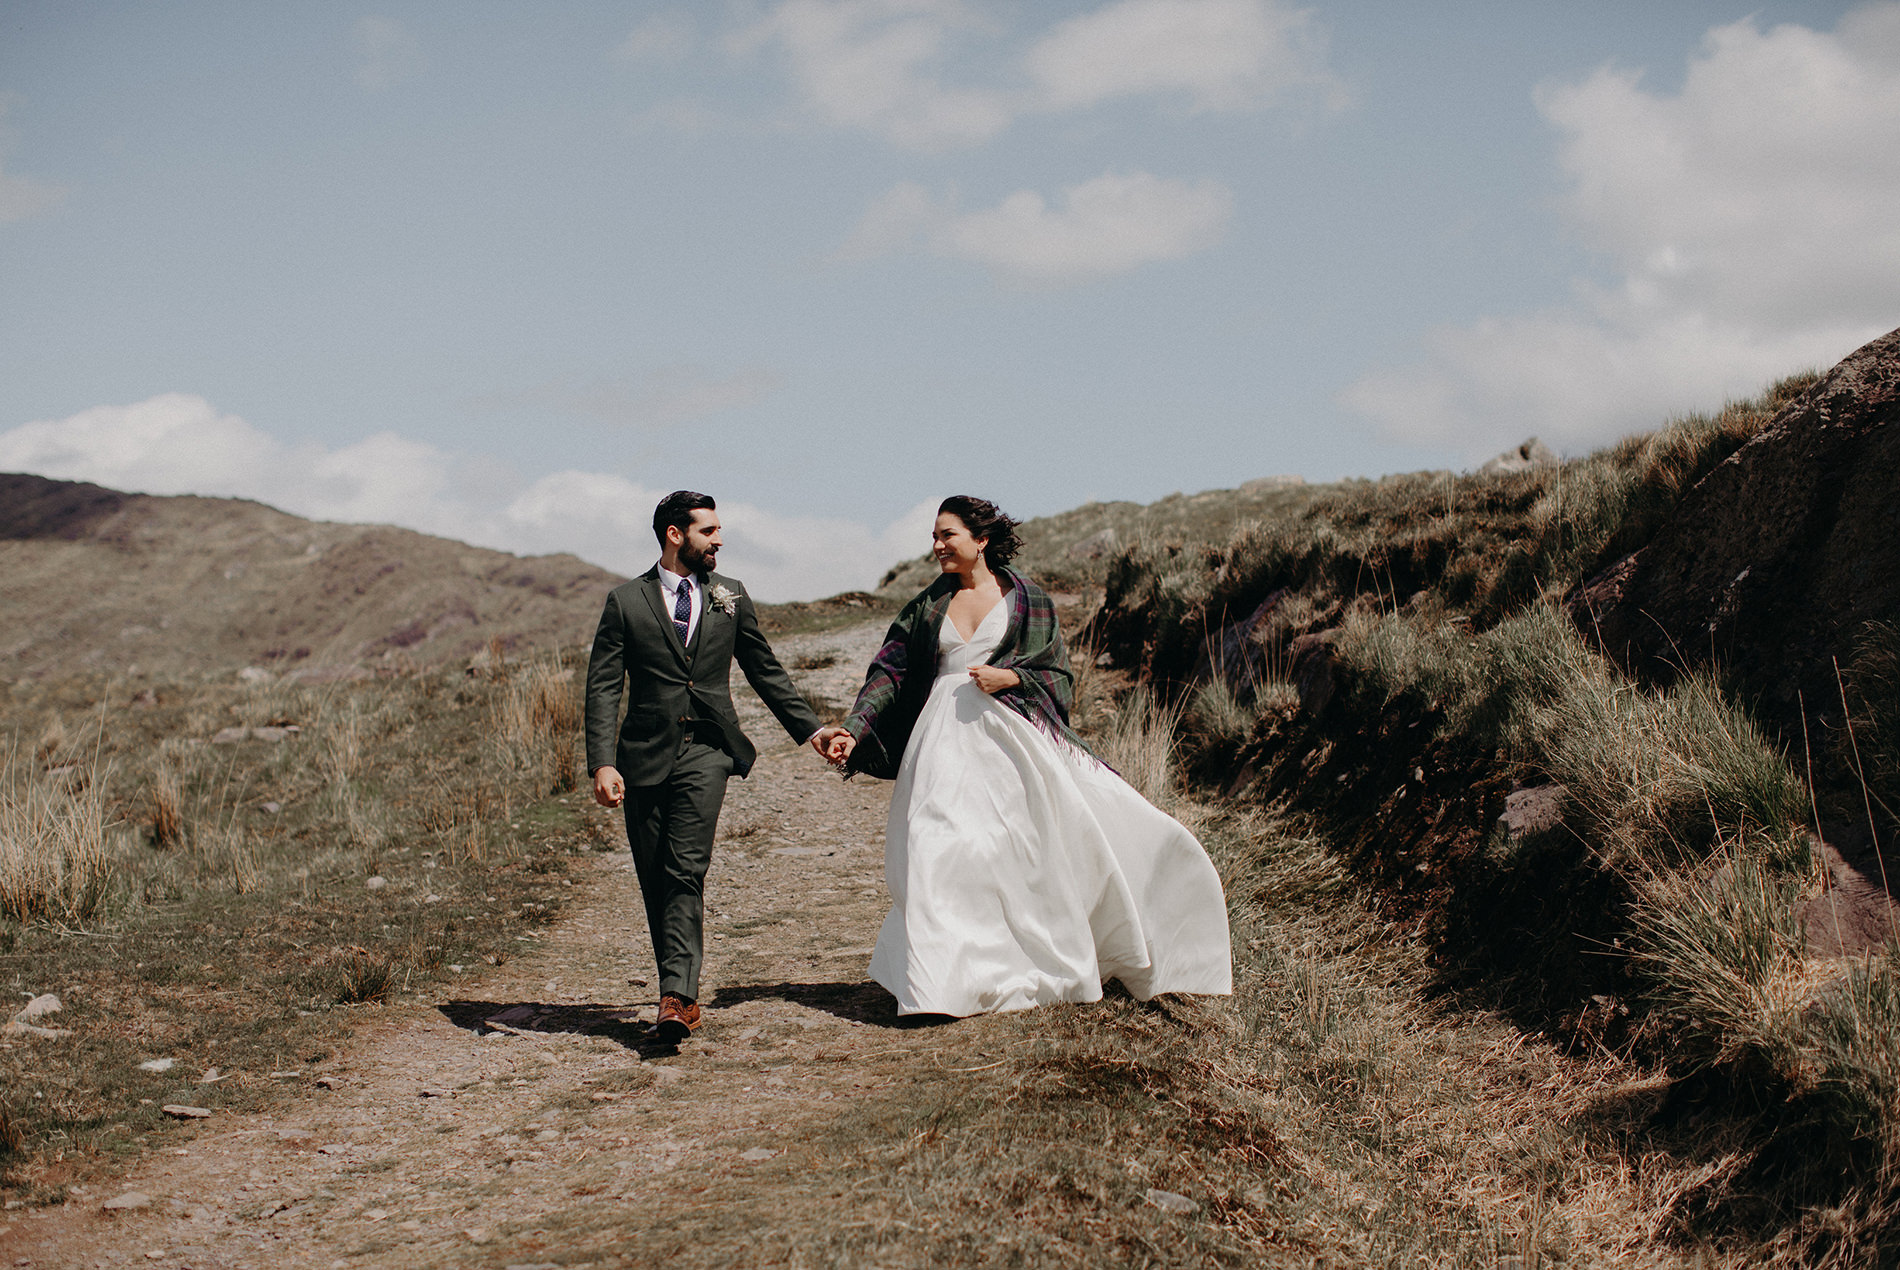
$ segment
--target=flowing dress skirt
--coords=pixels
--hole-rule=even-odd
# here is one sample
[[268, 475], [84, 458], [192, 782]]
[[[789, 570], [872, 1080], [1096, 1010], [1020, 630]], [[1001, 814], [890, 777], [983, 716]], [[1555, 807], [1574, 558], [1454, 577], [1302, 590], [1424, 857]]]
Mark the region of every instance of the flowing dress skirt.
[[937, 1013], [957, 1016], [1101, 999], [1103, 980], [1116, 978], [1139, 1000], [1164, 992], [1223, 994], [1232, 990], [1227, 914], [1218, 874], [1193, 835], [1096, 760], [1051, 737], [973, 684], [966, 670], [986, 657], [1001, 637], [1007, 604], [997, 604], [966, 643], [945, 620], [937, 679], [899, 767], [887, 829], [886, 874], [893, 901], [871, 961], [870, 974], [897, 998], [900, 1014]]

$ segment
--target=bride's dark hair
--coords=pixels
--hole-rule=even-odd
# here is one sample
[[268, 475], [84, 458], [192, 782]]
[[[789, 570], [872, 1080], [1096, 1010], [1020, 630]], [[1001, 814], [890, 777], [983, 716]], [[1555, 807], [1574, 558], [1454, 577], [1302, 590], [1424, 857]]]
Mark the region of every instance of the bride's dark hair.
[[987, 539], [984, 553], [987, 564], [993, 569], [1006, 565], [1024, 544], [1015, 531], [1019, 522], [1006, 515], [994, 503], [970, 495], [955, 495], [944, 499], [939, 508], [939, 514], [950, 513], [959, 518], [974, 538]]

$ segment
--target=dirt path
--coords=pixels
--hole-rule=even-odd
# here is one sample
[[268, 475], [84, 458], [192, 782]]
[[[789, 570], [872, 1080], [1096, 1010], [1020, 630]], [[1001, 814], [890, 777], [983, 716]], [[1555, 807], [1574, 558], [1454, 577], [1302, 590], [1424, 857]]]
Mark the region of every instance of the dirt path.
[[[753, 1244], [780, 1204], [826, 1202], [812, 1192], [814, 1140], [843, 1101], [928, 1078], [955, 1040], [941, 1030], [896, 1028], [891, 998], [866, 980], [866, 962], [887, 902], [881, 868], [888, 784], [837, 781], [809, 752], [770, 739], [782, 735], [752, 702], [747, 731], [769, 745], [751, 779], [731, 785], [708, 889], [706, 1025], [680, 1052], [650, 1043], [652, 965], [630, 863], [624, 850], [574, 860], [574, 900], [562, 917], [501, 967], [463, 975], [436, 998], [371, 1009], [336, 1058], [284, 1080], [302, 1082], [304, 1095], [274, 1116], [215, 1116], [186, 1146], [149, 1157], [113, 1190], [80, 1194], [60, 1208], [0, 1218], [0, 1264], [15, 1266], [123, 1265], [256, 1266], [616, 1264]], [[780, 653], [810, 666], [835, 653], [836, 663], [801, 674], [808, 689], [847, 701], [882, 625], [785, 641]], [[108, 1212], [102, 1205], [129, 1190], [149, 1197], [144, 1207]]]

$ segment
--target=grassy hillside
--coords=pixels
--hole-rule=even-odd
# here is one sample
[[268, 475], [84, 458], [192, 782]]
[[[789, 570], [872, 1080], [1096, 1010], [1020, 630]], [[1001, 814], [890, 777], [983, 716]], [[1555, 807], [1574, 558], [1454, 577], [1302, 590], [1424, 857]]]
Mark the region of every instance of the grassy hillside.
[[[99, 674], [0, 686], [0, 983], [16, 1008], [34, 993], [57, 993], [63, 1009], [36, 1022], [72, 1035], [0, 1040], [0, 1190], [33, 1203], [52, 1202], [114, 1161], [169, 1139], [163, 1103], [255, 1109], [280, 1096], [264, 1073], [305, 1068], [328, 1057], [348, 1030], [351, 1007], [429, 991], [466, 970], [501, 962], [561, 911], [568, 856], [616, 845], [615, 826], [580, 794], [578, 655], [505, 664], [490, 657], [476, 676], [456, 666], [348, 683], [249, 683], [188, 677], [140, 694]], [[138, 1066], [156, 1054], [189, 1053], [242, 1077], [196, 1085], [198, 1068], [153, 1072]]]
[[309, 521], [248, 500], [138, 495], [32, 476], [0, 474], [0, 573], [6, 592], [0, 611], [0, 679], [57, 677], [77, 672], [172, 674], [234, 671], [247, 665], [300, 678], [366, 667], [464, 662], [497, 637], [511, 650], [546, 649], [584, 641], [591, 633], [604, 592], [623, 579], [570, 556], [520, 557], [401, 529]]
[[1676, 1080], [1660, 1114], [1680, 1129], [1679, 1151], [1706, 1153], [1707, 1175], [1670, 1204], [1676, 1237], [1809, 1263], [1885, 1264], [1896, 1254], [1892, 1226], [1900, 1201], [1900, 979], [1889, 943], [1846, 957], [1822, 935], [1835, 857], [1815, 838], [1811, 787], [1851, 785], [1892, 832], [1898, 643], [1891, 627], [1869, 627], [1842, 677], [1859, 729], [1816, 740], [1811, 757], [1775, 744], [1710, 668], [1659, 689], [1632, 682], [1592, 648], [1558, 603], [1580, 580], [1648, 541], [1684, 493], [1815, 380], [1805, 375], [1712, 416], [1692, 417], [1585, 458], [1511, 475], [1429, 474], [1316, 492], [1303, 506], [1246, 523], [1221, 540], [1137, 542], [1113, 558], [1091, 637], [1107, 657], [1181, 703], [1180, 739], [1193, 777], [1238, 802], [1293, 816], [1435, 949], [1445, 987], [1495, 1000], [1528, 1030], [1564, 1036], [1580, 1054], [1606, 1047], [1664, 1062]]

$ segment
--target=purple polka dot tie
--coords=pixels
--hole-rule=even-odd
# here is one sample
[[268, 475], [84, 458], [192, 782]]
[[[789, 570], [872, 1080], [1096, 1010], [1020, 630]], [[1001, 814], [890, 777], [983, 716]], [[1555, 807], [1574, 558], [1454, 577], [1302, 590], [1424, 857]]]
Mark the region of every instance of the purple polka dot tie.
[[680, 583], [676, 591], [676, 601], [673, 618], [682, 645], [686, 644], [690, 628], [691, 606], [691, 580], [685, 580]]

